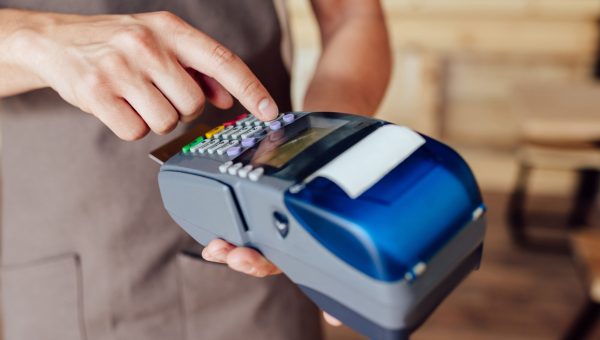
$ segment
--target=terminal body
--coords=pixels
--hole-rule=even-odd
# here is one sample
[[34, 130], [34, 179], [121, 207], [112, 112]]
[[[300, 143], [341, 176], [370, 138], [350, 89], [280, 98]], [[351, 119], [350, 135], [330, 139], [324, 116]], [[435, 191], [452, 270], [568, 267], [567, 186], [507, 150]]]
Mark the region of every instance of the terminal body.
[[469, 168], [458, 154], [443, 144], [409, 129], [371, 118], [340, 113], [318, 112], [294, 112], [280, 115], [276, 121], [263, 123], [248, 115], [208, 131], [201, 136], [187, 136], [186, 145], [162, 164], [158, 177], [160, 189], [165, 207], [174, 220], [203, 246], [218, 237], [237, 245], [255, 248], [276, 265], [320, 307], [350, 327], [373, 339], [405, 339], [429, 316], [438, 304], [473, 270], [479, 267], [485, 230], [484, 208], [477, 184]]

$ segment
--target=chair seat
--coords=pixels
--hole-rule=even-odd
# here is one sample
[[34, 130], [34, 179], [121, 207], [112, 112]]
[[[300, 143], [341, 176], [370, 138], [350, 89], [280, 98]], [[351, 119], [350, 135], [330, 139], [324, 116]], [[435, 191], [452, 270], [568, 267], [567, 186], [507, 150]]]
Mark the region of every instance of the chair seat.
[[571, 242], [576, 259], [584, 270], [584, 278], [589, 289], [589, 295], [591, 300], [597, 303], [600, 303], [600, 232], [587, 230], [587, 231], [578, 232], [571, 235]]
[[600, 148], [595, 145], [583, 143], [571, 144], [566, 144], [548, 143], [547, 145], [539, 144], [529, 144], [519, 149], [518, 154], [521, 161], [525, 164], [532, 166], [551, 169], [564, 170], [595, 169], [600, 169]]
[[515, 98], [515, 105], [521, 121], [521, 135], [525, 142], [533, 141], [542, 142], [581, 142], [600, 141], [600, 82], [592, 81], [583, 81], [579, 82], [559, 83], [533, 83], [521, 84], [516, 87]]

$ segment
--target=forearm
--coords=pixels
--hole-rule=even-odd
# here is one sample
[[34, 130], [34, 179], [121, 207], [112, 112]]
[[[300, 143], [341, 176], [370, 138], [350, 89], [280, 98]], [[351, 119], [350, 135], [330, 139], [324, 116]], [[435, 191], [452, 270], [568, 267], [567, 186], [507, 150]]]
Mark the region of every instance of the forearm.
[[0, 97], [13, 95], [39, 88], [44, 87], [43, 83], [40, 78], [33, 73], [27, 66], [27, 60], [31, 59], [29, 55], [25, 52], [28, 46], [24, 38], [27, 34], [26, 31], [32, 29], [37, 24], [41, 24], [33, 13], [24, 11], [7, 9], [0, 9]]
[[[370, 115], [374, 114], [382, 99], [389, 80], [391, 67], [391, 58], [387, 32], [381, 11], [374, 10], [366, 13], [342, 16], [339, 20], [323, 15], [320, 20], [322, 31], [322, 52], [314, 75], [308, 87], [304, 102], [304, 110], [324, 110], [350, 112]], [[334, 21], [326, 24], [325, 20]]]

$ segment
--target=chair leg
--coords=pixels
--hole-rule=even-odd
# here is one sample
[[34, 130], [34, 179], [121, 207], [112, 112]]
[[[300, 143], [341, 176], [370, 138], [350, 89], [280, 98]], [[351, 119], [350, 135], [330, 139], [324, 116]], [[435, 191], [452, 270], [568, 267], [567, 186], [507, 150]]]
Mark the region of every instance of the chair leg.
[[577, 228], [586, 225], [590, 216], [590, 215], [594, 208], [596, 198], [598, 194], [600, 179], [600, 174], [599, 170], [588, 169], [579, 171], [579, 179], [577, 188], [575, 192], [574, 203], [569, 219], [569, 226], [572, 228]]
[[527, 183], [531, 169], [527, 164], [521, 164], [518, 172], [516, 184], [512, 194], [511, 195], [509, 200], [507, 213], [509, 229], [512, 240], [519, 245], [523, 245], [527, 244], [527, 238], [525, 228], [525, 207]]
[[563, 339], [566, 340], [583, 340], [589, 333], [592, 330], [595, 323], [600, 315], [600, 304], [596, 303], [592, 301], [588, 301], [575, 320], [565, 335]]

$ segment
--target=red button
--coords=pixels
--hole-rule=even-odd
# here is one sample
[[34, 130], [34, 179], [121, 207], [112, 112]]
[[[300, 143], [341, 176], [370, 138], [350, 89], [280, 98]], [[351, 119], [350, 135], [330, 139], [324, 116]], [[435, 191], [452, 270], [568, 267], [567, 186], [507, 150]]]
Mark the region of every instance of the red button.
[[240, 120], [246, 118], [248, 115], [248, 113], [243, 113], [245, 114], [242, 114], [236, 117], [236, 120]]
[[222, 124], [225, 127], [227, 127], [235, 125], [235, 120], [231, 120], [233, 121], [228, 121]]

